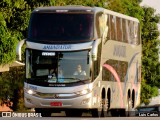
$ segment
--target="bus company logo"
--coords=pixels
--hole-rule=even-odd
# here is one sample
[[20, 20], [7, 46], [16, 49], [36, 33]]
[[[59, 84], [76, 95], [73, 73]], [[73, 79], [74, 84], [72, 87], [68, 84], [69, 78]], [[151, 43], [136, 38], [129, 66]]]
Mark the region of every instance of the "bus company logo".
[[58, 94], [54, 94], [53, 97], [54, 98], [59, 98], [59, 95]]
[[51, 86], [54, 87], [52, 86], [57, 87], [65, 87], [67, 85], [63, 84], [49, 84], [49, 86]]
[[42, 52], [42, 56], [55, 56], [55, 52]]
[[2, 112], [1, 115], [1, 117], [12, 117], [12, 113], [10, 112]]
[[46, 45], [42, 48], [45, 50], [52, 50], [50, 49], [55, 50], [66, 50], [71, 49], [71, 45]]
[[126, 46], [116, 45], [114, 45], [113, 55], [119, 57], [126, 57]]

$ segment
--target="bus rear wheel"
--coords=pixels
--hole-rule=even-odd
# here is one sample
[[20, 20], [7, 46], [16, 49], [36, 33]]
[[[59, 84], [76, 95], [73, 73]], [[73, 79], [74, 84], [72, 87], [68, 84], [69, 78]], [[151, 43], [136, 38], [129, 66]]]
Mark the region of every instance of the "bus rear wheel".
[[133, 102], [131, 98], [128, 98], [127, 103], [127, 108], [125, 113], [127, 117], [128, 115], [128, 117], [132, 115], [131, 114], [132, 106]]

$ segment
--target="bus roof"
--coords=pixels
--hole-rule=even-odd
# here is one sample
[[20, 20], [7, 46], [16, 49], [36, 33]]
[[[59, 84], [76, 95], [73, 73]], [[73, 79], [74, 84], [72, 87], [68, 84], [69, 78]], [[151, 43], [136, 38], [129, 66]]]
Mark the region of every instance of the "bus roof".
[[74, 12], [79, 12], [88, 11], [96, 13], [105, 11], [106, 13], [112, 15], [122, 18], [137, 22], [138, 22], [140, 21], [136, 18], [126, 15], [116, 12], [103, 8], [99, 7], [93, 7], [78, 5], [70, 5], [66, 6], [57, 6], [43, 7], [39, 7], [33, 10], [33, 14], [35, 12], [55, 12], [57, 10], [62, 10], [62, 11], [66, 10]]
[[116, 12], [106, 9], [105, 8], [106, 13], [116, 16], [122, 18], [130, 20], [137, 22], [138, 22], [140, 21], [136, 18], [123, 14]]
[[76, 11], [84, 11], [89, 10], [93, 11], [95, 9], [92, 7], [85, 6], [75, 5], [71, 5], [67, 6], [57, 6], [43, 7], [39, 7], [33, 10], [35, 11], [32, 12], [52, 12], [56, 10], [63, 10]]

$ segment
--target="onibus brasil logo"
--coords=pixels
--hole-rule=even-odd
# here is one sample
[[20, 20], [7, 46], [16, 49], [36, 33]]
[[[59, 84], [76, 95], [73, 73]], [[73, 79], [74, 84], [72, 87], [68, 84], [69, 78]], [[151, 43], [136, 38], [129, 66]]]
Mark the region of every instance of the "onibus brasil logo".
[[15, 112], [2, 112], [0, 116], [3, 117], [42, 117], [41, 114], [42, 113], [38, 113], [30, 112], [31, 113], [27, 112], [29, 113], [25, 112], [27, 113]]

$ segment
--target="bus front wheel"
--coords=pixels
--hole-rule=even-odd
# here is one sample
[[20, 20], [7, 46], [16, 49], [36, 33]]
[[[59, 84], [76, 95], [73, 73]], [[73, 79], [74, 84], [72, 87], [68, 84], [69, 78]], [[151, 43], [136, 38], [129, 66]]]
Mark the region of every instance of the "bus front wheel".
[[107, 116], [108, 108], [108, 98], [107, 100], [104, 98], [101, 99], [100, 108], [98, 109], [99, 108], [93, 109], [91, 111], [92, 117], [106, 117]]
[[83, 111], [74, 109], [72, 110], [66, 110], [65, 113], [67, 117], [81, 117], [82, 116], [82, 112]]

